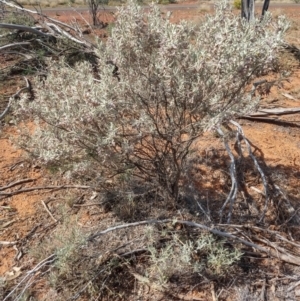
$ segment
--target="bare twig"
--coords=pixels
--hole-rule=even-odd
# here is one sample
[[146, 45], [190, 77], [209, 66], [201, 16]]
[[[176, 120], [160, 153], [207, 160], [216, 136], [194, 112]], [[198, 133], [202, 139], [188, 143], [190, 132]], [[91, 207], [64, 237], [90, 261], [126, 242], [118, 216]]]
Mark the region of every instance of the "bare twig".
[[54, 222], [58, 222], [57, 221], [52, 214], [43, 200], [41, 202], [47, 212], [51, 218]]
[[25, 160], [21, 160], [21, 161], [14, 163], [11, 167], [10, 165], [9, 171], [13, 171], [17, 166], [25, 162]]
[[197, 200], [197, 204], [200, 210], [202, 211], [209, 221], [211, 221], [211, 218], [210, 217], [206, 212], [199, 202]]
[[215, 286], [213, 282], [211, 284], [211, 288], [212, 300], [214, 301], [218, 301], [218, 300], [215, 293]]
[[26, 188], [18, 190], [11, 192], [0, 192], [0, 197], [3, 196], [3, 198], [8, 197], [19, 194], [29, 192], [36, 190], [55, 190], [72, 188], [77, 189], [90, 189], [91, 187], [92, 186], [74, 185], [62, 185], [60, 186], [48, 186], [34, 187]]
[[242, 128], [238, 123], [232, 120], [229, 122], [231, 123], [237, 127], [238, 131], [238, 132], [244, 141], [247, 147], [249, 155], [254, 163], [254, 164], [258, 171], [261, 177], [263, 184], [264, 188], [265, 200], [265, 205], [259, 221], [260, 222], [264, 219], [267, 209], [269, 201], [268, 186], [267, 180], [265, 175], [256, 158], [253, 154], [251, 148], [250, 144], [248, 140], [245, 136]]
[[[26, 282], [28, 283], [31, 279], [33, 274], [34, 275], [37, 272], [43, 267], [48, 264], [52, 263], [56, 260], [56, 256], [57, 255], [53, 254], [49, 256], [36, 265], [33, 269], [28, 272], [27, 271], [27, 275], [23, 277], [23, 278], [14, 288], [3, 300], [4, 301], [8, 300], [9, 298], [21, 285], [23, 283], [29, 278], [30, 279]], [[21, 296], [19, 295], [17, 298], [18, 298]]]
[[[98, 237], [113, 231], [126, 228], [139, 226], [152, 224], [173, 223], [177, 223], [192, 227], [198, 228], [209, 232], [219, 236], [228, 238], [243, 244], [250, 247], [254, 248], [262, 252], [279, 259], [286, 262], [300, 266], [300, 258], [286, 252], [282, 253], [275, 249], [269, 249], [265, 247], [258, 245], [236, 236], [230, 233], [218, 230], [214, 228], [210, 228], [204, 225], [197, 223], [189, 221], [174, 220], [168, 219], [163, 220], [147, 220], [133, 223], [118, 225], [99, 232], [90, 236], [88, 239], [90, 241]], [[272, 247], [274, 246], [269, 246]]]
[[258, 231], [270, 234], [272, 236], [274, 236], [275, 235], [278, 239], [283, 241], [284, 242], [296, 247], [300, 249], [300, 244], [298, 244], [288, 239], [281, 235], [276, 231], [261, 228], [253, 225], [249, 225], [245, 226], [246, 225], [224, 224], [218, 224], [218, 226], [223, 227], [228, 227], [237, 228], [251, 230], [251, 229], [257, 232]]
[[6, 186], [2, 187], [0, 187], [0, 191], [10, 188], [14, 186], [30, 182], [35, 181], [35, 179], [31, 179], [29, 178], [27, 179], [23, 179], [12, 183]]
[[250, 186], [250, 190], [251, 189], [260, 194], [264, 196], [265, 196], [265, 193], [257, 188], [253, 186]]
[[83, 204], [75, 204], [71, 206], [73, 207], [82, 207], [97, 206], [102, 205], [108, 202], [108, 200], [104, 200], [106, 201], [98, 202]]
[[267, 294], [266, 289], [266, 277], [263, 281], [263, 284], [261, 292], [260, 299], [262, 301], [267, 301], [266, 296], [266, 292]]
[[23, 25], [12, 24], [0, 23], [0, 28], [11, 29], [24, 31], [32, 33], [40, 36], [49, 38], [50, 36], [50, 35], [32, 27]]
[[82, 41], [78, 39], [77, 39], [56, 25], [52, 23], [46, 23], [49, 27], [53, 28], [55, 31], [71, 40], [79, 44], [85, 45], [87, 46], [91, 46], [91, 44], [84, 40], [85, 41]]
[[6, 241], [0, 241], [0, 245], [5, 246], [9, 246], [17, 244], [17, 241], [10, 242]]
[[[300, 217], [296, 214], [298, 214], [298, 210], [295, 210], [291, 203], [286, 195], [279, 186], [275, 184], [274, 186], [277, 191], [281, 194], [285, 202], [284, 205], [285, 209], [289, 215], [289, 218], [282, 224], [286, 224], [294, 218], [297, 223], [300, 223]], [[279, 206], [280, 202], [278, 205]]]
[[300, 281], [297, 281], [297, 282], [291, 285], [287, 290], [287, 292], [291, 292], [293, 290], [299, 285], [300, 285]]
[[256, 112], [248, 115], [252, 117], [257, 117], [261, 116], [261, 117], [265, 116], [274, 115], [282, 115], [291, 114], [295, 114], [300, 112], [300, 107], [296, 107], [292, 108], [283, 108], [265, 109], [260, 109]]
[[1, 2], [10, 7], [16, 8], [17, 9], [23, 12], [26, 12], [30, 14], [36, 14], [43, 17], [44, 18], [50, 20], [55, 23], [69, 28], [70, 29], [75, 31], [75, 29], [69, 25], [65, 23], [59, 21], [45, 15], [38, 11], [36, 11], [24, 8], [10, 2], [3, 0], [1, 0]]
[[222, 220], [223, 211], [225, 208], [228, 202], [230, 202], [230, 206], [227, 221], [229, 224], [231, 219], [232, 214], [232, 210], [234, 201], [236, 198], [237, 193], [238, 189], [238, 185], [236, 177], [236, 168], [235, 159], [231, 151], [227, 141], [223, 132], [220, 127], [219, 129], [218, 127], [217, 132], [223, 137], [223, 141], [226, 149], [230, 157], [231, 161], [230, 168], [230, 172], [231, 180], [232, 184], [230, 192], [221, 209], [219, 213], [220, 217], [220, 220]]
[[[1, 47], [0, 48], [0, 52], [7, 49], [21, 46], [31, 45], [31, 43], [29, 42], [17, 42], [19, 43], [14, 43], [5, 45]], [[1, 28], [1, 23], [0, 26]]]
[[143, 248], [139, 249], [137, 249], [123, 253], [118, 255], [118, 256], [122, 257], [126, 257], [130, 255], [137, 254], [135, 253], [140, 253], [149, 252], [149, 249]]
[[[33, 33], [41, 36], [48, 37], [53, 37], [55, 32], [60, 34], [77, 43], [85, 46], [90, 49], [94, 49], [95, 45], [83, 38], [81, 33], [73, 27], [68, 24], [62, 22], [49, 17], [41, 12], [23, 8], [17, 5], [4, 0], [1, 0], [1, 2], [10, 7], [16, 8], [20, 11], [28, 13], [31, 15], [35, 14], [39, 16], [43, 19], [42, 27], [38, 28], [34, 27], [20, 25], [8, 24], [0, 24], [0, 27], [11, 29], [16, 29]], [[61, 27], [67, 28], [75, 33], [79, 33], [80, 39], [77, 38], [65, 31]], [[47, 29], [50, 33], [45, 33], [39, 30], [43, 28], [43, 27]], [[50, 21], [50, 23], [44, 21], [46, 20]]]

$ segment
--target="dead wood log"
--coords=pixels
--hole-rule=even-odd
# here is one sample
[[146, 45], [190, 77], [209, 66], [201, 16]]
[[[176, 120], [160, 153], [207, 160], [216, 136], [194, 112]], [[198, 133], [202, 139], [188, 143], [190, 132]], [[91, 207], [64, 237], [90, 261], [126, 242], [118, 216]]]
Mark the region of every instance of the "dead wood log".
[[300, 107], [295, 107], [293, 108], [280, 108], [268, 109], [266, 108], [258, 109], [257, 112], [246, 115], [246, 116], [255, 117], [260, 117], [274, 115], [280, 115], [293, 114], [300, 113]]
[[0, 48], [0, 52], [7, 49], [14, 48], [21, 46], [27, 46], [32, 44], [29, 42], [20, 42], [18, 43], [13, 43], [5, 45], [1, 47]]
[[[237, 127], [238, 135], [238, 139], [243, 139], [246, 145], [248, 152], [248, 153], [252, 160], [261, 177], [263, 183], [264, 189], [265, 201], [265, 205], [259, 221], [260, 222], [262, 222], [265, 216], [269, 202], [268, 182], [266, 176], [256, 158], [253, 154], [251, 148], [251, 146], [247, 138], [246, 138], [242, 128], [238, 123], [232, 120], [230, 120], [230, 123]], [[242, 151], [240, 148], [240, 152]]]
[[[207, 231], [218, 236], [224, 237], [253, 248], [269, 255], [270, 256], [277, 258], [285, 262], [300, 266], [300, 257], [295, 256], [289, 253], [285, 250], [281, 249], [282, 253], [274, 245], [267, 243], [267, 247], [256, 244], [252, 242], [246, 240], [230, 233], [219, 230], [215, 228], [206, 226], [202, 224], [197, 223], [190, 221], [175, 220], [169, 219], [165, 219], [163, 220], [147, 220], [126, 224], [119, 225], [108, 228], [107, 229], [94, 234], [89, 237], [88, 240], [91, 241], [98, 237], [106, 234], [110, 232], [125, 228], [134, 227], [145, 225], [153, 224], [172, 223], [185, 225], [189, 227], [192, 227]], [[261, 243], [265, 243], [264, 241]]]
[[49, 38], [49, 37], [52, 36], [47, 33], [45, 33], [33, 27], [23, 25], [11, 24], [4, 23], [0, 23], [0, 28], [16, 30], [33, 33], [33, 34], [44, 37]]
[[[89, 50], [93, 50], [95, 47], [95, 45], [83, 38], [82, 32], [79, 28], [79, 26], [74, 27], [60, 21], [54, 19], [41, 12], [28, 9], [14, 3], [3, 0], [0, 0], [0, 3], [9, 7], [16, 9], [20, 12], [26, 13], [32, 16], [36, 15], [40, 18], [34, 20], [41, 25], [37, 27], [24, 26], [26, 25], [0, 23], [0, 28], [4, 28], [14, 30], [18, 30], [31, 33], [36, 35], [48, 38], [56, 38], [62, 36], [72, 41], [81, 46], [83, 46]], [[69, 32], [65, 31], [68, 30]]]

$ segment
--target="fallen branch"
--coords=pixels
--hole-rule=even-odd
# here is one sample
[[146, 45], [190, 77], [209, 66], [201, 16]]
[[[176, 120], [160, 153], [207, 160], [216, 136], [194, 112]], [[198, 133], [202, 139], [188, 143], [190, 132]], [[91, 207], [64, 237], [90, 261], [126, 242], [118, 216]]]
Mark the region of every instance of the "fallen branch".
[[25, 7], [20, 7], [20, 6], [4, 0], [1, 0], [2, 3], [10, 7], [14, 8], [23, 12], [25, 12], [31, 14], [36, 14], [54, 22], [58, 24], [69, 28], [70, 29], [75, 31], [75, 29], [69, 25], [65, 23], [59, 21], [45, 15], [38, 11], [36, 11], [24, 8]]
[[272, 115], [280, 115], [293, 114], [300, 113], [300, 107], [295, 107], [293, 108], [283, 108], [265, 109], [261, 109], [257, 110], [257, 112], [249, 114], [249, 115], [246, 116], [255, 117], [260, 117]]
[[37, 35], [40, 36], [48, 38], [52, 36], [50, 35], [32, 27], [23, 25], [12, 24], [0, 23], [0, 28], [10, 29], [22, 31], [29, 32]]
[[265, 175], [256, 158], [253, 154], [251, 148], [250, 144], [248, 140], [245, 136], [242, 128], [238, 123], [232, 120], [229, 122], [231, 123], [237, 127], [239, 135], [240, 135], [246, 144], [249, 155], [254, 163], [254, 164], [260, 175], [263, 183], [264, 189], [265, 201], [265, 205], [259, 221], [260, 222], [264, 219], [267, 209], [269, 201], [268, 188], [268, 183]]
[[292, 100], [297, 101], [297, 99], [291, 95], [287, 93], [281, 93], [283, 96], [287, 98]]
[[31, 45], [31, 43], [29, 42], [17, 42], [19, 43], [14, 43], [5, 45], [1, 47], [0, 48], [0, 52], [7, 49], [12, 48], [14, 48], [20, 46], [24, 46]]
[[268, 117], [253, 117], [246, 115], [244, 116], [239, 116], [236, 118], [241, 119], [249, 120], [253, 121], [270, 123], [279, 125], [284, 126], [295, 127], [300, 128], [300, 124], [298, 124], [295, 122], [291, 122], [284, 120], [279, 119], [276, 117], [272, 118]]
[[[56, 259], [56, 255], [54, 254], [52, 254], [45, 259], [43, 260], [39, 263], [31, 270], [28, 272], [27, 273], [27, 274], [14, 288], [3, 300], [4, 301], [8, 300], [11, 295], [16, 291], [19, 286], [29, 278], [28, 282], [27, 280], [27, 284], [29, 283], [32, 278], [35, 274], [37, 272], [44, 266], [48, 264], [53, 263]], [[18, 300], [22, 295], [24, 292], [24, 288], [20, 294], [19, 294], [17, 298], [13, 299], [15, 300]], [[24, 287], [28, 287], [27, 285]]]
[[267, 229], [264, 229], [257, 226], [251, 225], [243, 226], [245, 225], [225, 224], [219, 224], [216, 226], [221, 227], [234, 228], [239, 229], [243, 229], [247, 230], [247, 233], [250, 230], [252, 230], [256, 232], [261, 232], [269, 234], [272, 237], [276, 237], [280, 240], [284, 243], [291, 244], [289, 245], [294, 246], [300, 249], [300, 244], [298, 244], [286, 238], [276, 231]]
[[35, 179], [30, 179], [31, 178], [27, 179], [23, 179], [12, 183], [6, 186], [2, 187], [0, 187], [0, 191], [13, 187], [17, 185], [19, 185], [30, 182], [35, 181]]
[[17, 244], [17, 241], [7, 242], [9, 241], [0, 241], [0, 245], [5, 246], [9, 246]]
[[287, 292], [289, 292], [293, 291], [296, 287], [300, 285], [300, 281], [297, 281], [297, 282], [291, 285], [287, 290]]
[[68, 33], [60, 28], [56, 25], [52, 23], [46, 23], [49, 27], [55, 30], [55, 32], [56, 32], [62, 35], [75, 42], [76, 43], [88, 46], [91, 46], [91, 44], [87, 44], [87, 42], [86, 41], [82, 41], [73, 37], [73, 36]]
[[76, 204], [76, 202], [73, 206], [72, 204], [72, 207], [84, 207], [95, 206], [99, 206], [104, 204], [108, 202], [108, 200], [104, 200], [106, 201], [98, 202], [83, 204]]
[[57, 221], [54, 217], [50, 211], [48, 207], [43, 200], [41, 202], [47, 212], [53, 221], [56, 223]]
[[218, 236], [224, 237], [235, 241], [258, 250], [271, 256], [279, 259], [285, 262], [293, 264], [300, 266], [300, 258], [286, 252], [282, 253], [275, 249], [269, 249], [246, 240], [238, 237], [230, 233], [221, 231], [214, 228], [210, 228], [204, 225], [197, 223], [189, 221], [184, 221], [168, 219], [163, 220], [148, 220], [132, 223], [119, 225], [112, 227], [106, 229], [90, 236], [87, 240], [91, 241], [98, 237], [113, 231], [126, 228], [152, 224], [172, 223], [176, 223], [184, 225], [191, 227], [198, 228], [209, 232]]
[[[57, 26], [59, 26], [67, 28], [72, 31], [78, 35], [78, 30], [75, 28], [67, 24], [54, 19], [36, 10], [36, 11], [28, 9], [22, 7], [7, 1], [1, 0], [0, 2], [8, 6], [16, 9], [22, 12], [30, 13], [28, 14], [32, 15], [36, 15], [40, 16], [42, 20], [49, 20], [50, 23], [43, 21], [39, 20], [42, 25], [39, 29], [28, 26], [9, 24], [0, 24], [0, 28], [15, 29], [28, 32], [34, 33], [34, 34], [50, 38], [56, 36], [53, 34], [53, 27], [55, 32], [66, 37], [67, 38], [90, 49], [94, 49], [95, 45], [83, 38], [81, 32], [79, 32], [80, 39], [77, 38], [68, 33], [64, 30]], [[45, 33], [39, 30], [43, 28], [47, 29], [50, 33]], [[48, 29], [51, 28], [52, 26], [52, 29]]]
[[60, 186], [42, 186], [26, 188], [18, 190], [11, 192], [0, 192], [0, 197], [3, 196], [0, 200], [6, 197], [10, 197], [19, 194], [29, 192], [36, 190], [51, 190], [55, 189], [55, 190], [72, 188], [79, 189], [90, 189], [91, 187], [92, 186], [74, 185], [62, 185]]
[[[285, 201], [283, 206], [285, 211], [289, 214], [289, 218], [282, 224], [287, 224], [288, 222], [294, 218], [295, 222], [300, 223], [300, 217], [297, 215], [298, 211], [299, 210], [295, 210], [292, 205], [288, 198], [285, 194], [280, 188], [278, 185], [274, 185], [275, 189], [280, 193], [284, 201]], [[281, 202], [279, 202], [278, 205], [279, 206]]]
[[223, 138], [223, 140], [226, 150], [228, 153], [231, 160], [230, 168], [230, 172], [231, 180], [232, 184], [230, 192], [220, 211], [219, 216], [220, 214], [220, 222], [222, 219], [223, 211], [225, 208], [228, 202], [230, 201], [230, 206], [228, 215], [227, 222], [230, 223], [232, 214], [233, 206], [234, 201], [235, 201], [238, 190], [238, 184], [236, 174], [236, 167], [234, 155], [232, 153], [229, 146], [224, 134], [220, 127], [219, 129], [218, 127], [217, 131]]

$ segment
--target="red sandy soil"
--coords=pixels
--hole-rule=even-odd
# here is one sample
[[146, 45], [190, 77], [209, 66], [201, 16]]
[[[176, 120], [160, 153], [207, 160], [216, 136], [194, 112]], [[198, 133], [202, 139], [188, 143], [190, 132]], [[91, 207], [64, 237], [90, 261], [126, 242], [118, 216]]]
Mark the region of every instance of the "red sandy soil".
[[[240, 122], [243, 127], [246, 136], [257, 149], [254, 154], [264, 159], [266, 163], [278, 177], [282, 189], [292, 195], [294, 199], [300, 200], [300, 113], [282, 116], [279, 119], [296, 124], [296, 126], [274, 124], [244, 120]], [[0, 246], [0, 277], [17, 266], [24, 268], [32, 265], [30, 258], [26, 253], [19, 261], [16, 257], [19, 251], [28, 249], [26, 236], [38, 225], [38, 232], [50, 226], [53, 222], [44, 208], [41, 201], [53, 196], [53, 192], [49, 193], [45, 191], [35, 191], [17, 195], [0, 200], [0, 241], [15, 241], [24, 238], [24, 244], [18, 244], [16, 249], [12, 246]], [[18, 126], [6, 125], [0, 131], [0, 188], [16, 181], [23, 179], [34, 179], [34, 181], [16, 187], [16, 188], [57, 184], [49, 172], [27, 161], [25, 153], [13, 144], [10, 140], [18, 136]], [[290, 55], [285, 57], [284, 64], [291, 66], [292, 73], [289, 77], [289, 82], [285, 82], [283, 88], [279, 89], [273, 87], [269, 95], [263, 97], [261, 107], [271, 108], [282, 107], [300, 107], [300, 63]], [[286, 14], [292, 21], [291, 29], [288, 35], [288, 41], [300, 47], [300, 5], [299, 8], [275, 9], [274, 14]], [[197, 11], [174, 11], [172, 17], [174, 22], [183, 19], [187, 19], [197, 22], [202, 15], [201, 11], [206, 9], [201, 7]], [[212, 133], [208, 133], [198, 149], [201, 154], [214, 147], [219, 149], [220, 143]], [[52, 13], [57, 19], [65, 22], [75, 18], [82, 24], [82, 16], [68, 12]], [[215, 174], [214, 189], [222, 188], [222, 175]], [[1, 93], [9, 94], [17, 90], [17, 86], [3, 87]], [[208, 180], [206, 189], [212, 189], [211, 175], [209, 171], [203, 180]], [[81, 225], [88, 225], [90, 216], [85, 211]], [[109, 23], [114, 17], [108, 13], [104, 20]], [[293, 96], [296, 100], [291, 100], [284, 96], [285, 93]], [[279, 77], [277, 74], [267, 76], [268, 79]], [[6, 63], [1, 59], [1, 68]], [[89, 18], [85, 14], [83, 18]], [[101, 30], [98, 34], [104, 34]]]

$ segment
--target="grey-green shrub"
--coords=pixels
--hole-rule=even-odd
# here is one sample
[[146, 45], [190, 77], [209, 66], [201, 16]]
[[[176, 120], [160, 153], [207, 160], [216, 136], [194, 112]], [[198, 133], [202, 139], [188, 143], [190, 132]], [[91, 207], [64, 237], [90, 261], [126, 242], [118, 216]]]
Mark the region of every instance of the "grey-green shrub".
[[247, 85], [256, 77], [271, 69], [288, 23], [282, 16], [273, 22], [268, 14], [262, 21], [246, 22], [233, 14], [228, 3], [223, 1], [217, 8], [216, 12], [197, 27], [183, 21], [177, 24], [172, 24], [167, 17], [163, 17], [157, 5], [151, 6], [150, 12], [146, 12], [134, 2], [130, 2], [128, 6], [119, 8], [111, 37], [105, 42], [99, 42], [97, 52], [99, 59], [97, 80], [89, 63], [81, 63], [73, 67], [66, 66], [64, 62], [51, 62], [47, 80], [35, 82], [36, 98], [34, 102], [28, 102], [24, 97], [20, 103], [19, 115], [33, 116], [37, 124], [35, 134], [23, 144], [40, 162], [47, 164], [56, 164], [64, 167], [70, 177], [76, 176], [95, 182], [100, 186], [113, 181], [115, 187], [128, 187], [134, 182], [139, 188], [143, 185], [150, 189], [154, 189], [169, 199], [176, 200], [180, 194], [182, 179], [189, 156], [193, 148], [193, 142], [200, 137], [205, 130], [211, 129], [238, 114], [244, 114], [252, 110], [258, 102], [245, 92]]
[[167, 242], [165, 246], [159, 250], [153, 247], [149, 247], [150, 255], [149, 266], [147, 270], [147, 276], [153, 281], [165, 285], [173, 275], [199, 273], [207, 272], [209, 269], [212, 274], [220, 276], [226, 275], [232, 265], [240, 260], [242, 253], [237, 249], [232, 248], [231, 250], [224, 246], [224, 241], [219, 241], [213, 236], [209, 234], [201, 234], [197, 239], [191, 240], [181, 241], [177, 235], [174, 235], [171, 240]]

